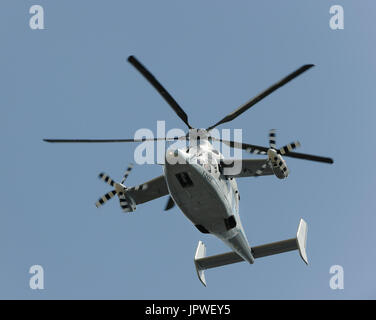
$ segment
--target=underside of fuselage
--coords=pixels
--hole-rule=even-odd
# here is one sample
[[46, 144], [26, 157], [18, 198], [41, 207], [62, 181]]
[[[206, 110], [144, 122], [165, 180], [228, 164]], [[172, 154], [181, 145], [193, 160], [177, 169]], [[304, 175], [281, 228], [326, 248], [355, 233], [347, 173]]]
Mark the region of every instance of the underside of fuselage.
[[[203, 233], [210, 233], [216, 236], [222, 240], [248, 262], [253, 263], [253, 257], [246, 237], [243, 230], [238, 212], [239, 199], [237, 186], [235, 180], [221, 175], [218, 165], [214, 162], [209, 164], [198, 161], [190, 154], [182, 149], [172, 152], [167, 152], [164, 170], [166, 181], [171, 195], [177, 205], [188, 219]], [[173, 160], [178, 163], [173, 164]]]

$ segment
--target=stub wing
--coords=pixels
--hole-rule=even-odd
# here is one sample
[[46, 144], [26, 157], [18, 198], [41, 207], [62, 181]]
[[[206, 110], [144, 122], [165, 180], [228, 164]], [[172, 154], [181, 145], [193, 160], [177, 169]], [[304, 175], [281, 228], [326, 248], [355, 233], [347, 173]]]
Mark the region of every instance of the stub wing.
[[163, 174], [160, 176], [155, 178], [142, 184], [129, 188], [126, 193], [133, 199], [136, 205], [144, 203], [161, 197], [169, 194], [168, 188]]
[[137, 205], [150, 201], [169, 194], [168, 188], [165, 179], [163, 175], [158, 177], [139, 185], [130, 188], [126, 187], [123, 183], [128, 175], [131, 167], [129, 167], [121, 183], [116, 182], [107, 175], [102, 172], [99, 177], [115, 189], [107, 193], [98, 200], [95, 204], [98, 209], [100, 207], [112, 198], [117, 195], [120, 205], [121, 209], [125, 212], [134, 212]]
[[[300, 255], [304, 262], [308, 265], [308, 261], [306, 252], [307, 224], [303, 219], [301, 219], [299, 225], [296, 237], [291, 239], [270, 243], [254, 247], [251, 248], [254, 258], [259, 258], [295, 250], [299, 250]], [[208, 269], [244, 261], [236, 252], [230, 252], [206, 257], [206, 248], [202, 241], [199, 241], [194, 260], [198, 276], [201, 282], [206, 286], [206, 283], [204, 271]]]

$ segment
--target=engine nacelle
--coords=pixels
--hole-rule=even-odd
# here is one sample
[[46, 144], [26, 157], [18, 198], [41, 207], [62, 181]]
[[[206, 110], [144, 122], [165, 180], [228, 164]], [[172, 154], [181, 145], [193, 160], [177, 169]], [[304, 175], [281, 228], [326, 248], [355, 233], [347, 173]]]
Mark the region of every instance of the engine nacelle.
[[119, 199], [120, 205], [124, 212], [134, 212], [136, 209], [136, 203], [134, 199], [128, 193], [128, 188], [125, 186], [121, 184], [117, 183], [116, 185], [115, 183], [115, 189], [117, 192], [118, 197]]
[[273, 172], [277, 178], [282, 179], [284, 179], [288, 177], [289, 171], [285, 161], [279, 153], [274, 149], [270, 148], [267, 153], [268, 155], [269, 160], [271, 164]]

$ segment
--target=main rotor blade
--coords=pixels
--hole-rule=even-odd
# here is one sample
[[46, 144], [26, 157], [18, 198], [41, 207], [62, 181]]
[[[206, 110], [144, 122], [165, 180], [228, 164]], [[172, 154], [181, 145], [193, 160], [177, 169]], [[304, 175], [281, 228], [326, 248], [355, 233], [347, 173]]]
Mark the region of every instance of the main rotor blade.
[[181, 137], [166, 138], [155, 138], [133, 139], [43, 139], [43, 141], [51, 143], [113, 143], [130, 142], [134, 142], [155, 141], [172, 141], [181, 140], [185, 140], [187, 139], [186, 135]]
[[219, 125], [233, 120], [240, 115], [257, 103], [270, 94], [287, 83], [314, 66], [313, 64], [304, 65], [295, 71], [279, 81], [247, 102], [218, 122], [207, 129], [208, 131]]
[[159, 93], [172, 108], [175, 112], [182, 120], [188, 127], [189, 129], [193, 129], [192, 128], [188, 121], [188, 116], [175, 100], [160, 83], [134, 56], [129, 56], [128, 58], [128, 62], [129, 62], [142, 74]]
[[[261, 146], [244, 143], [241, 143], [232, 141], [228, 141], [220, 139], [214, 139], [216, 140], [224, 143], [228, 145], [233, 148], [239, 148], [251, 153], [265, 154], [269, 148]], [[334, 162], [332, 158], [313, 155], [293, 152], [286, 152], [283, 156], [313, 161], [326, 163], [333, 164]]]
[[283, 155], [284, 156], [301, 159], [308, 160], [312, 161], [321, 162], [332, 164], [334, 163], [334, 160], [332, 158], [319, 156], [307, 154], [292, 152], [288, 152]]

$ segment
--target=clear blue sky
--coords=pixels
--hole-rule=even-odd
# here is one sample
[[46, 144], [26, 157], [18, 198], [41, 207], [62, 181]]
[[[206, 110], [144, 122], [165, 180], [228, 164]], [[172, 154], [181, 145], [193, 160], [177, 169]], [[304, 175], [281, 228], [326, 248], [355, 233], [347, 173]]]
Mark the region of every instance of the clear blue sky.
[[[376, 106], [375, 73], [375, 1], [364, 0], [361, 5], [355, 1], [172, 1], [39, 1], [3, 0], [1, 8], [0, 31], [0, 103], [1, 165], [0, 194], [0, 298], [20, 298], [213, 299], [304, 298], [311, 299], [376, 298], [375, 269], [376, 213], [374, 147]], [[133, 157], [135, 144], [82, 145], [53, 145], [42, 142], [43, 137], [96, 138], [131, 137], [138, 128], [156, 129], [156, 120], [166, 120], [168, 129], [184, 126], [157, 93], [125, 60], [130, 53], [136, 55], [161, 81], [183, 107], [196, 127], [207, 127], [271, 84], [303, 64], [313, 63], [317, 66], [276, 92], [224, 128], [243, 128], [243, 141], [266, 145], [268, 129], [277, 128], [279, 146], [298, 138], [303, 145], [299, 151], [334, 157], [335, 165], [328, 165], [293, 159], [286, 159], [292, 173], [285, 182], [272, 177], [238, 180], [241, 196], [240, 213], [249, 241], [255, 245], [294, 237], [300, 217], [304, 218], [309, 226], [307, 250], [310, 264], [307, 268], [296, 252], [260, 259], [253, 266], [242, 263], [207, 271], [208, 288], [202, 286], [195, 273], [193, 258], [198, 240], [206, 242], [208, 255], [229, 250], [220, 241], [209, 235], [200, 234], [177, 208], [164, 213], [165, 198], [139, 206], [134, 214], [122, 214], [116, 200], [98, 210], [93, 203], [110, 188], [97, 179], [98, 172], [105, 171], [118, 180]], [[136, 166], [128, 180], [129, 185], [139, 184], [162, 173], [161, 166]], [[28, 286], [30, 265], [41, 264], [45, 271], [45, 291], [33, 291]], [[329, 28], [329, 7], [334, 4], [342, 4], [345, 11], [345, 30], [334, 31]], [[44, 6], [46, 30], [30, 30], [29, 25], [29, 9], [34, 3]], [[334, 291], [329, 288], [329, 268], [337, 263], [345, 270], [345, 289]]]

